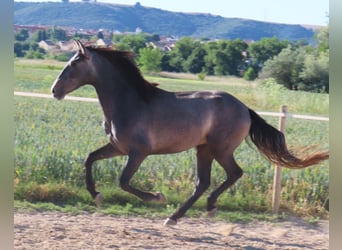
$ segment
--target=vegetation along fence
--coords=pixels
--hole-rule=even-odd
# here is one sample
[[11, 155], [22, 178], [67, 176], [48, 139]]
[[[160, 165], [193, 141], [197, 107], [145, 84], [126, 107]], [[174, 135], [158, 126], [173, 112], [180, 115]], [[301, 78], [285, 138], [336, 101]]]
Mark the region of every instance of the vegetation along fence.
[[[279, 112], [269, 112], [257, 111], [258, 115], [267, 116], [279, 117], [278, 129], [285, 134], [286, 120], [288, 118], [293, 118], [311, 120], [325, 121], [329, 121], [329, 117], [315, 116], [306, 115], [292, 114], [287, 112], [287, 105], [282, 105]], [[281, 176], [282, 166], [275, 166], [274, 175], [273, 185], [272, 206], [272, 212], [277, 213], [279, 209], [281, 189]], [[44, 94], [33, 93], [21, 92], [14, 92], [14, 95], [21, 96], [26, 96], [44, 98], [52, 98], [52, 95]], [[68, 100], [80, 101], [89, 102], [98, 102], [97, 98], [86, 98], [82, 97], [66, 96], [65, 99]]]

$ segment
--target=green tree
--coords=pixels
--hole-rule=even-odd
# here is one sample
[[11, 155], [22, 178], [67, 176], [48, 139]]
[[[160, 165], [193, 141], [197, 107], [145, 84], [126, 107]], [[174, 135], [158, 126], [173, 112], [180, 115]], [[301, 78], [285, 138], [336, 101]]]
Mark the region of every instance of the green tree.
[[301, 82], [300, 76], [300, 72], [302, 71], [304, 64], [305, 55], [306, 53], [304, 48], [294, 49], [290, 45], [284, 49], [276, 56], [266, 61], [262, 71], [262, 77], [266, 78], [271, 77], [275, 79], [278, 83], [284, 86], [289, 89], [296, 89]]
[[31, 44], [33, 44], [27, 41], [25, 42], [15, 42], [14, 45], [14, 55], [17, 57], [24, 57], [26, 52], [30, 50], [31, 50]]
[[169, 53], [170, 59], [169, 63], [171, 67], [172, 67], [178, 72], [185, 72], [186, 64], [185, 62], [192, 53], [193, 49], [195, 48], [194, 41], [192, 38], [188, 37], [184, 37], [176, 42], [174, 49]]
[[100, 39], [104, 39], [104, 37], [103, 32], [99, 31], [97, 34], [97, 38]]
[[139, 52], [138, 63], [141, 67], [142, 72], [159, 72], [161, 69], [162, 60], [163, 56], [162, 52], [158, 49], [156, 49], [148, 47], [149, 48], [143, 48], [139, 49]]
[[316, 41], [317, 39], [318, 47], [318, 51], [321, 52], [327, 52], [325, 51], [329, 50], [329, 27], [327, 26], [328, 27], [324, 27], [319, 30], [318, 31], [315, 35]]
[[264, 63], [268, 60], [279, 54], [281, 51], [289, 45], [288, 41], [281, 41], [277, 38], [275, 37], [271, 37], [273, 38], [264, 38], [259, 41], [253, 43], [248, 46], [248, 52], [251, 58], [253, 63], [259, 71], [260, 70], [261, 70]]
[[186, 60], [183, 65], [185, 71], [192, 73], [199, 73], [203, 71], [205, 63], [204, 58], [206, 55], [206, 51], [200, 42], [196, 42], [192, 45], [194, 45], [194, 48], [191, 53]]
[[35, 32], [32, 37], [32, 40], [36, 42], [39, 42], [43, 40], [48, 40], [48, 36], [46, 31], [44, 30], [39, 30]]
[[24, 50], [21, 42], [15, 42], [14, 45], [14, 53], [15, 57], [24, 57], [25, 53], [25, 51]]
[[232, 75], [239, 76], [241, 67], [244, 63], [243, 58], [243, 51], [247, 49], [248, 45], [240, 39], [232, 40], [222, 40], [218, 42], [217, 49], [214, 54], [214, 71], [215, 75]]
[[298, 87], [298, 89], [307, 91], [318, 92], [329, 92], [329, 55], [327, 50], [326, 52], [322, 52], [315, 55], [313, 54], [307, 55], [305, 59], [303, 68], [301, 72], [300, 71], [301, 82]]
[[65, 30], [55, 27], [52, 28], [47, 30], [47, 35], [50, 40], [61, 41], [63, 41], [68, 40], [67, 35]]
[[210, 75], [214, 75], [214, 71], [215, 63], [214, 64], [215, 58], [215, 53], [217, 50], [218, 49], [217, 42], [209, 42], [204, 45], [204, 49], [206, 50], [206, 54], [204, 58], [204, 67], [203, 71], [207, 74]]
[[280, 84], [290, 89], [296, 89], [314, 92], [329, 92], [329, 45], [328, 41], [329, 31], [328, 27], [320, 29], [315, 36], [318, 45], [315, 47], [308, 45], [299, 46], [301, 45], [295, 43], [295, 46], [290, 45], [284, 49], [276, 56], [266, 62], [262, 71], [262, 77], [272, 77]]
[[119, 42], [116, 43], [117, 48], [121, 50], [129, 50], [134, 52], [134, 53], [138, 55], [140, 49], [146, 47], [146, 41], [144, 37], [140, 35], [126, 35], [124, 36], [114, 36], [113, 40], [114, 39], [120, 38]]
[[18, 41], [25, 41], [29, 38], [29, 34], [28, 30], [24, 29], [22, 29], [17, 33], [15, 35], [15, 40]]
[[150, 41], [156, 41], [154, 42], [160, 41], [160, 36], [157, 34], [152, 34], [150, 39], [152, 40]]
[[253, 67], [248, 67], [248, 68], [244, 73], [243, 78], [248, 81], [251, 81], [255, 79], [256, 78], [256, 74]]

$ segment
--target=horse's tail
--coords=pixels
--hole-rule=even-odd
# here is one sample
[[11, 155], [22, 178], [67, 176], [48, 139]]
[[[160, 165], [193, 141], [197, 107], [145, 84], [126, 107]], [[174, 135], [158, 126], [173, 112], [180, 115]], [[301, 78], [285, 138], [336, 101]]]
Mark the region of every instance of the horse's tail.
[[329, 151], [321, 151], [310, 153], [307, 151], [313, 147], [311, 146], [301, 149], [302, 153], [306, 152], [307, 155], [303, 157], [296, 156], [288, 150], [286, 143], [284, 134], [275, 128], [270, 125], [253, 110], [249, 109], [249, 113], [251, 118], [251, 125], [250, 129], [249, 134], [251, 140], [256, 146], [261, 153], [270, 161], [275, 164], [289, 168], [296, 169], [304, 168], [313, 165], [320, 163], [320, 162], [329, 158]]

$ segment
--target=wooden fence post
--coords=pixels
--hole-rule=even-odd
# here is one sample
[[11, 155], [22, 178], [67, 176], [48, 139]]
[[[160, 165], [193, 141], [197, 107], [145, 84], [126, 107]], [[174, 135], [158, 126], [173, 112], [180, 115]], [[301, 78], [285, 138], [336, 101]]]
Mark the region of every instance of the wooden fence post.
[[[280, 203], [281, 189], [281, 182], [282, 166], [276, 165], [275, 164], [274, 176], [273, 187], [272, 206], [272, 213], [278, 213]], [[284, 113], [283, 114], [279, 119], [278, 129], [283, 133], [285, 134], [285, 122], [286, 118], [287, 106], [283, 104], [280, 108], [280, 113]]]

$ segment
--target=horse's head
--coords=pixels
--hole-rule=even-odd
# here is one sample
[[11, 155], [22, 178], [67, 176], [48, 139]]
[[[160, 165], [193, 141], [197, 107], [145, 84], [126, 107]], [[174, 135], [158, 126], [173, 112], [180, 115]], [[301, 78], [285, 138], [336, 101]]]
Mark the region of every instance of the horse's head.
[[74, 41], [78, 49], [75, 55], [72, 57], [56, 79], [51, 88], [54, 97], [58, 99], [64, 99], [65, 95], [69, 93], [83, 85], [88, 84], [92, 80], [90, 75], [91, 71], [89, 64], [89, 60], [90, 56], [87, 50], [83, 44], [79, 41]]

